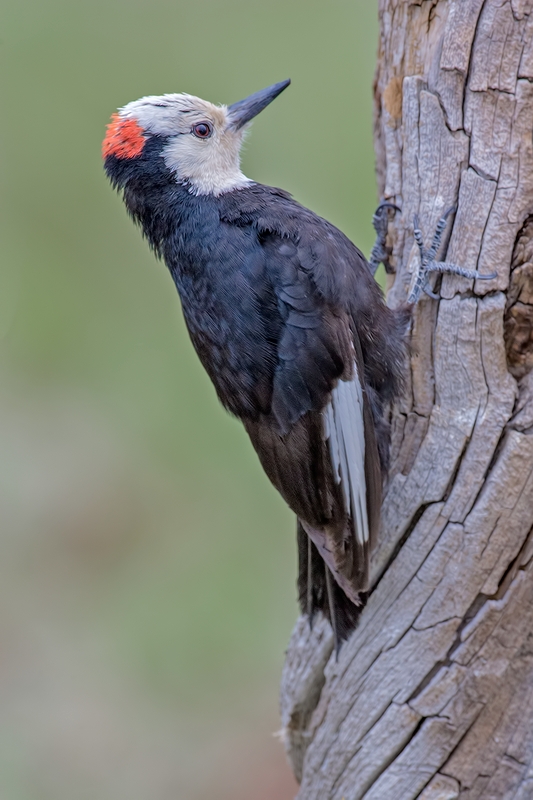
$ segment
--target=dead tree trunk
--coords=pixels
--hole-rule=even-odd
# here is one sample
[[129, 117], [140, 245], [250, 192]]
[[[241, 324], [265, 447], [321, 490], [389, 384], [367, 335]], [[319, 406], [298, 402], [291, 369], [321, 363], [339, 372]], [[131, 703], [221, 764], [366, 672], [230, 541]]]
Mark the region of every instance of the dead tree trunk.
[[380, 195], [402, 206], [390, 228], [396, 274], [388, 299], [392, 305], [405, 301], [417, 255], [413, 239], [413, 217], [417, 212], [427, 240], [447, 207], [458, 205], [444, 245], [446, 260], [499, 277], [483, 282], [448, 276], [442, 279], [440, 303], [424, 296], [413, 314], [407, 392], [392, 414], [392, 467], [383, 507], [380, 541], [373, 562], [373, 589], [358, 628], [334, 662], [331, 631], [324, 619], [311, 631], [303, 618], [295, 625], [282, 680], [282, 720], [287, 753], [301, 785], [298, 800], [533, 799], [533, 322], [533, 0], [380, 0], [380, 45], [375, 91], [375, 131]]

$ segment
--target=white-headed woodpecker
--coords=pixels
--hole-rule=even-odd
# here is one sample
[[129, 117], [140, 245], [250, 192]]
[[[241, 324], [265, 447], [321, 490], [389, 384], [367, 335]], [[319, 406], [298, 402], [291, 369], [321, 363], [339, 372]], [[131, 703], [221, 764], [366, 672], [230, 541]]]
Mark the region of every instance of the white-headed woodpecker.
[[246, 125], [290, 84], [285, 80], [228, 107], [217, 106], [188, 94], [149, 96], [124, 106], [111, 120], [103, 145], [105, 170], [155, 252], [166, 262], [179, 293], [190, 337], [224, 407], [243, 422], [266, 473], [298, 518], [299, 594], [302, 610], [311, 616], [320, 609], [331, 619], [337, 642], [346, 637], [355, 625], [369, 582], [369, 558], [379, 524], [382, 479], [387, 461], [387, 429], [382, 408], [398, 392], [403, 361], [406, 314], [388, 309], [363, 255], [336, 227], [294, 201], [287, 192], [249, 180], [240, 170], [240, 150]]

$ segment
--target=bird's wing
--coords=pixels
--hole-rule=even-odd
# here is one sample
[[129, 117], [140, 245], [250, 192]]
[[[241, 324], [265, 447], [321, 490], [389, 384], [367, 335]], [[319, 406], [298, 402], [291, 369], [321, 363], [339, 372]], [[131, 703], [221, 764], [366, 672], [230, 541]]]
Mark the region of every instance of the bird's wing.
[[[301, 520], [302, 526], [346, 595], [354, 602], [358, 602], [358, 593], [367, 589], [370, 551], [375, 539], [381, 499], [381, 477], [373, 420], [365, 390], [362, 363], [354, 343], [356, 335], [350, 328], [347, 316], [332, 317], [328, 322], [329, 339], [321, 328], [294, 327], [287, 323], [281, 339], [287, 338], [292, 345], [282, 350], [274, 382], [272, 412], [245, 424], [265, 470], [276, 487]], [[314, 369], [324, 357], [326, 366], [330, 363], [323, 354], [333, 351], [345, 367], [337, 378], [320, 371], [320, 380], [324, 382], [316, 406], [312, 405], [314, 385], [310, 390], [305, 382], [314, 379]], [[285, 428], [280, 435], [279, 416], [282, 412]], [[313, 359], [317, 338], [319, 358]]]
[[329, 568], [338, 584], [352, 601], [357, 604], [359, 593], [368, 589], [370, 552], [376, 540], [381, 500], [381, 474], [373, 421], [363, 387], [362, 371], [358, 361], [354, 358], [352, 375], [347, 379], [341, 378], [333, 389], [329, 400], [322, 412], [324, 440], [332, 470], [332, 479], [339, 491], [337, 499], [343, 518], [341, 527], [335, 522], [318, 527], [302, 519], [302, 526]]
[[334, 480], [341, 486], [344, 505], [347, 513], [350, 517], [356, 542], [362, 547], [369, 542], [369, 524], [366, 503], [364, 412], [364, 404], [361, 380], [357, 366], [354, 360], [353, 375], [349, 380], [339, 380], [331, 394], [331, 398], [323, 411], [325, 435], [333, 468]]
[[267, 474], [298, 516], [303, 527], [345, 593], [356, 602], [359, 592], [367, 588], [369, 555], [379, 517], [381, 489], [380, 470], [373, 419], [365, 384], [365, 368], [358, 332], [360, 318], [354, 297], [360, 296], [361, 308], [371, 307], [377, 290], [361, 254], [340, 232], [310, 212], [279, 197], [272, 204], [265, 189], [257, 186], [250, 200], [250, 211], [245, 213], [242, 205], [228, 217], [233, 224], [252, 225], [258, 232], [265, 260], [265, 269], [275, 293], [281, 323], [276, 344], [276, 356], [269, 413], [244, 422]]

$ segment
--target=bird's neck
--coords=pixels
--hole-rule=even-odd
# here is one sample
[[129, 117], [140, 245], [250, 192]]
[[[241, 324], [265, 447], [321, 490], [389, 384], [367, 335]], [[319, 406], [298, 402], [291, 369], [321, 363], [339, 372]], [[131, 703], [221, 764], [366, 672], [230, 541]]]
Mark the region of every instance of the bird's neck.
[[155, 174], [137, 175], [124, 186], [124, 200], [129, 213], [140, 227], [155, 253], [166, 261], [170, 269], [176, 268], [178, 261], [190, 251], [187, 244], [191, 239], [206, 243], [209, 238], [209, 234], [219, 221], [219, 199], [214, 195], [196, 195], [188, 184], [177, 182], [174, 176], [166, 170]]
[[157, 182], [151, 183], [147, 181], [134, 179], [127, 184], [124, 189], [124, 201], [128, 211], [134, 220], [141, 228], [145, 236], [156, 253], [161, 256], [164, 242], [169, 236], [172, 230], [180, 226], [182, 214], [180, 213], [182, 204], [176, 202], [176, 196], [187, 191], [174, 182], [161, 183]]

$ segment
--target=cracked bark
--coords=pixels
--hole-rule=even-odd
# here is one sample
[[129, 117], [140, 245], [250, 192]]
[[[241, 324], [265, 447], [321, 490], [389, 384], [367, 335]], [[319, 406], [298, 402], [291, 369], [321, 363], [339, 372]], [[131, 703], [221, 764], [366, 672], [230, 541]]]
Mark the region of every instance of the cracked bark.
[[497, 271], [497, 279], [476, 283], [454, 276], [441, 277], [439, 303], [423, 296], [413, 315], [407, 391], [392, 412], [392, 466], [383, 506], [379, 545], [373, 557], [372, 591], [358, 628], [334, 661], [331, 629], [323, 619], [312, 629], [300, 618], [293, 632], [282, 677], [281, 702], [284, 743], [300, 787], [298, 800], [450, 800], [454, 798], [527, 800], [533, 792], [533, 0], [379, 0], [380, 36], [375, 92], [375, 136], [379, 193], [403, 208], [389, 228], [396, 275], [387, 295], [392, 306], [405, 301], [417, 257], [412, 222], [416, 212], [427, 240], [445, 209], [458, 205], [444, 244], [446, 260], [487, 273]]

